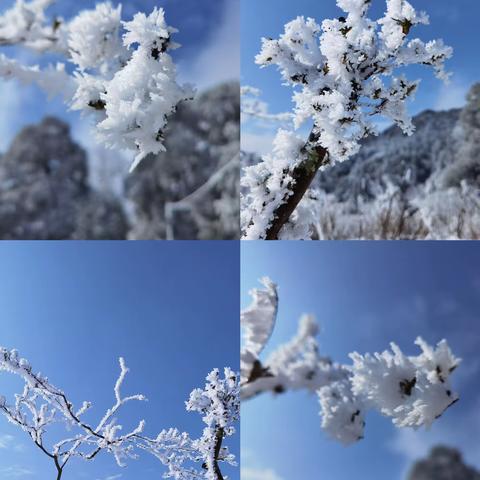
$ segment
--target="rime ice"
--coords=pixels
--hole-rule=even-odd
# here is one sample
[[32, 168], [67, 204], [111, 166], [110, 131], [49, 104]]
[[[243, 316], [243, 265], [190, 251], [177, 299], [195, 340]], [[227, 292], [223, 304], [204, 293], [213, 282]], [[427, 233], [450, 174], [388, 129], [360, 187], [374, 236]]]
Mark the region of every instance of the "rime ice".
[[163, 133], [169, 117], [176, 109], [179, 102], [193, 98], [192, 87], [179, 85], [176, 80], [176, 69], [168, 50], [178, 47], [170, 38], [177, 31], [166, 24], [163, 9], [155, 8], [149, 16], [138, 12], [130, 22], [121, 22], [121, 5], [114, 9], [109, 2], [99, 3], [95, 9], [82, 11], [70, 22], [59, 19], [53, 21], [46, 17], [45, 10], [52, 2], [48, 0], [32, 0], [28, 2], [17, 0], [15, 4], [0, 17], [0, 45], [14, 45], [19, 44], [42, 53], [61, 53], [74, 67], [72, 75], [68, 75], [62, 63], [42, 69], [37, 66], [25, 66], [0, 54], [0, 76], [7, 78], [16, 78], [25, 83], [36, 83], [50, 94], [62, 94], [72, 109], [89, 115], [95, 121], [97, 138], [108, 147], [132, 150], [135, 154], [132, 170], [146, 155], [164, 150]]
[[452, 354], [446, 340], [441, 340], [434, 349], [419, 337], [415, 342], [422, 350], [418, 356], [405, 356], [396, 344], [391, 344], [392, 351], [361, 355], [355, 352], [350, 355], [354, 365], [337, 365], [328, 357], [320, 356], [317, 336], [319, 328], [312, 316], [306, 315], [301, 318], [297, 334], [288, 342], [280, 346], [265, 360], [260, 358], [260, 354], [269, 338], [275, 323], [278, 306], [277, 286], [269, 279], [263, 279], [264, 290], [255, 289], [251, 291], [253, 302], [242, 314], [242, 322], [244, 337], [241, 359], [241, 398], [245, 400], [266, 392], [278, 394], [291, 390], [305, 390], [317, 393], [320, 406], [321, 426], [330, 437], [346, 445], [356, 442], [364, 437], [365, 417], [368, 409], [375, 409], [391, 419], [397, 427], [429, 427], [450, 406], [458, 400], [459, 396], [452, 388], [449, 378], [461, 361]]

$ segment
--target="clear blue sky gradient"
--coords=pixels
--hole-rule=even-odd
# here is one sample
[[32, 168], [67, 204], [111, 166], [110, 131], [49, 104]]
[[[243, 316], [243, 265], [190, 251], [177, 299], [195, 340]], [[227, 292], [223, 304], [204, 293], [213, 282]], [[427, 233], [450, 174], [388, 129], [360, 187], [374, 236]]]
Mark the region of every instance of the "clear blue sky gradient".
[[319, 337], [321, 352], [340, 362], [349, 362], [348, 353], [356, 350], [361, 353], [385, 350], [393, 340], [409, 355], [419, 352], [413, 342], [419, 334], [432, 344], [446, 338], [457, 356], [463, 357], [463, 363], [453, 377], [453, 385], [460, 392], [461, 400], [441, 417], [428, 432], [396, 429], [388, 419], [374, 413], [367, 415], [365, 439], [353, 446], [344, 447], [328, 439], [320, 427], [318, 403], [314, 395], [300, 392], [286, 394], [273, 399], [270, 395], [253, 399], [242, 406], [242, 466], [253, 468], [272, 468], [282, 480], [302, 478], [325, 480], [402, 480], [413, 458], [424, 455], [432, 444], [443, 443], [461, 448], [469, 462], [480, 468], [480, 449], [474, 444], [480, 433], [480, 418], [478, 414], [480, 399], [478, 350], [480, 343], [480, 250], [477, 243], [429, 242], [243, 242], [241, 248], [241, 276], [242, 308], [249, 304], [248, 290], [258, 285], [257, 279], [266, 275], [279, 284], [280, 297], [278, 322], [270, 344], [270, 348], [290, 339], [296, 330], [298, 319], [302, 313], [313, 313], [320, 323], [322, 331]]
[[[405, 69], [408, 77], [421, 79], [421, 84], [415, 100], [409, 103], [409, 111], [414, 114], [426, 109], [436, 109], [439, 104], [461, 104], [465, 92], [472, 83], [480, 80], [480, 64], [477, 49], [480, 37], [477, 22], [480, 11], [480, 3], [470, 0], [434, 0], [414, 0], [410, 2], [420, 10], [425, 10], [430, 15], [431, 25], [418, 27], [411, 33], [426, 41], [441, 38], [454, 49], [454, 56], [447, 64], [447, 69], [454, 73], [450, 87], [446, 87], [434, 77], [431, 69], [426, 67], [416, 67]], [[272, 112], [291, 111], [291, 87], [283, 86], [279, 74], [274, 67], [260, 69], [254, 62], [254, 57], [260, 51], [262, 37], [277, 38], [283, 32], [285, 23], [299, 16], [314, 17], [319, 23], [326, 18], [335, 18], [343, 14], [336, 4], [335, 0], [292, 0], [243, 0], [241, 11], [241, 84], [255, 86], [263, 91], [262, 100], [267, 102]], [[375, 18], [381, 16], [385, 8], [385, 0], [373, 0], [370, 17]], [[255, 133], [255, 125], [246, 124], [244, 129]], [[444, 96], [452, 96], [448, 100]]]
[[[113, 387], [119, 372], [118, 357], [123, 355], [131, 372], [124, 383], [124, 394], [144, 393], [149, 402], [128, 405], [118, 416], [125, 428], [130, 428], [143, 417], [147, 422], [146, 432], [154, 437], [162, 428], [175, 427], [199, 436], [204, 425], [199, 414], [186, 412], [184, 403], [192, 389], [204, 386], [204, 378], [214, 367], [239, 369], [239, 242], [178, 242], [169, 243], [155, 242], [3, 242], [0, 247], [0, 333], [0, 345], [16, 349], [32, 363], [34, 369], [47, 375], [51, 382], [66, 391], [78, 406], [85, 399], [95, 404], [87, 419], [97, 422], [114, 402]], [[54, 467], [46, 457], [29, 443], [27, 436], [0, 417], [0, 435], [13, 435], [15, 439], [9, 448], [0, 448], [0, 479], [18, 479], [52, 480]], [[66, 471], [65, 479], [104, 480], [110, 475], [122, 474], [121, 480], [160, 479], [164, 470], [160, 463], [146, 455], [123, 469], [118, 468], [111, 456], [105, 454], [89, 464], [75, 459]], [[14, 393], [22, 384], [9, 374], [0, 373], [0, 390]], [[35, 473], [16, 477], [6, 475], [4, 468], [22, 467]], [[239, 452], [238, 434], [230, 444], [235, 454]], [[238, 469], [226, 468], [232, 479], [239, 479]]]

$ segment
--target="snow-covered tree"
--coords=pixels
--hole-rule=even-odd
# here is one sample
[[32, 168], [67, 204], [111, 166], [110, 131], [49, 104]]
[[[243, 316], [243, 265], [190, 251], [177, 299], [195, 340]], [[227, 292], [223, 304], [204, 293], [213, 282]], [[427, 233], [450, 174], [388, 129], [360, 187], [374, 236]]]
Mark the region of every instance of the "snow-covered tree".
[[[179, 480], [190, 480], [202, 478], [209, 480], [224, 480], [219, 464], [224, 461], [235, 466], [235, 458], [222, 443], [226, 437], [232, 436], [235, 432], [235, 424], [239, 419], [239, 378], [230, 368], [225, 368], [223, 378], [216, 368], [207, 377], [207, 383], [204, 390], [194, 389], [186, 403], [187, 410], [200, 413], [206, 426], [201, 437], [196, 439], [174, 428], [163, 430], [153, 439], [144, 434], [145, 424], [144, 420], [139, 421], [137, 427], [127, 433], [123, 433], [117, 417], [122, 407], [129, 402], [147, 400], [142, 394], [124, 396], [121, 391], [128, 369], [123, 358], [120, 358], [120, 374], [114, 386], [115, 401], [96, 425], [84, 420], [85, 413], [92, 408], [92, 403], [84, 401], [80, 408], [76, 408], [65, 392], [52, 384], [46, 377], [34, 371], [27, 360], [20, 358], [18, 352], [0, 347], [0, 372], [8, 372], [21, 378], [24, 382], [23, 392], [15, 395], [14, 403], [9, 403], [4, 395], [0, 395], [0, 411], [8, 421], [22, 429], [31, 439], [37, 448], [51, 459], [55, 467], [57, 480], [61, 479], [67, 465], [73, 457], [91, 461], [102, 452], [111, 453], [120, 467], [126, 466], [126, 460], [138, 458], [138, 452], [143, 451], [153, 455], [169, 469], [163, 477]], [[65, 435], [58, 441], [52, 444], [50, 436], [59, 434], [59, 424], [65, 428]]]
[[265, 360], [260, 356], [271, 335], [276, 321], [278, 306], [277, 286], [267, 277], [262, 281], [264, 288], [251, 290], [252, 303], [242, 314], [243, 343], [241, 353], [241, 382], [240, 393], [243, 401], [268, 392], [278, 394], [291, 390], [308, 390], [317, 394], [320, 405], [321, 425], [330, 437], [345, 444], [350, 444], [364, 437], [365, 416], [367, 409], [374, 409], [391, 419], [395, 426], [418, 428], [422, 426], [428, 427], [460, 398], [451, 386], [449, 377], [461, 361], [454, 356], [445, 339], [432, 347], [419, 337], [415, 341], [421, 352], [415, 356], [406, 356], [394, 342], [390, 343], [390, 349], [380, 353], [362, 355], [356, 352], [349, 354], [353, 363], [346, 365], [335, 363], [328, 357], [320, 354], [317, 338], [318, 326], [313, 317], [306, 315], [301, 318], [297, 334], [288, 342], [274, 350]]
[[121, 4], [114, 8], [110, 2], [100, 3], [92, 10], [81, 11], [74, 19], [49, 18], [45, 10], [56, 0], [16, 0], [15, 4], [0, 16], [0, 46], [18, 45], [39, 53], [54, 54], [64, 58], [64, 62], [42, 68], [37, 65], [25, 65], [0, 53], [0, 77], [7, 79], [13, 78], [25, 83], [36, 83], [50, 95], [62, 94], [70, 108], [89, 115], [95, 123], [95, 130], [98, 140], [108, 147], [135, 151], [135, 157], [132, 169], [148, 154], [164, 151], [163, 133], [169, 118], [175, 111], [179, 102], [193, 98], [193, 89], [188, 85], [179, 85], [176, 80], [176, 70], [169, 51], [180, 46], [172, 41], [172, 36], [177, 30], [166, 24], [164, 10], [155, 7], [149, 15], [137, 13], [131, 21], [121, 21]]
[[274, 142], [273, 152], [256, 165], [244, 169], [242, 184], [248, 191], [242, 202], [242, 226], [244, 239], [274, 239], [288, 237], [288, 232], [297, 230], [295, 226], [287, 224], [303, 220], [291, 216], [308, 189], [318, 170], [349, 158], [359, 150], [361, 139], [378, 133], [374, 118], [380, 114], [398, 125], [409, 136], [415, 131], [406, 109], [406, 101], [414, 96], [419, 84], [418, 80], [408, 80], [399, 70], [412, 65], [427, 65], [432, 67], [437, 77], [446, 81], [450, 75], [444, 71], [444, 63], [452, 54], [452, 49], [439, 40], [424, 42], [417, 38], [409, 39], [415, 27], [429, 22], [427, 13], [419, 12], [406, 0], [386, 0], [386, 12], [381, 18], [373, 20], [368, 17], [371, 0], [337, 0], [337, 4], [346, 14], [337, 19], [324, 20], [320, 26], [313, 18], [299, 17], [285, 25], [285, 31], [278, 39], [262, 38], [262, 48], [255, 61], [262, 67], [276, 64], [285, 83], [293, 88], [294, 120], [296, 129], [308, 121], [313, 125], [307, 141], [291, 131], [280, 129]]

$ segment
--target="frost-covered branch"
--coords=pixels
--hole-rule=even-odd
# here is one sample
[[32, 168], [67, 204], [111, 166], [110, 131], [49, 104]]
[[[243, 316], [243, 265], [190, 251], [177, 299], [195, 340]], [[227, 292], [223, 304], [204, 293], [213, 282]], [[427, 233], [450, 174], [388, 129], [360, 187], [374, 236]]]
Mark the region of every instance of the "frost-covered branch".
[[[63, 391], [51, 384], [46, 377], [34, 372], [28, 361], [19, 357], [17, 351], [0, 348], [0, 371], [6, 371], [21, 377], [24, 382], [24, 391], [20, 394], [16, 394], [14, 404], [8, 404], [4, 396], [0, 396], [0, 410], [10, 422], [18, 426], [28, 434], [36, 446], [52, 459], [55, 465], [59, 480], [66, 465], [73, 456], [87, 460], [92, 459], [103, 450], [113, 454], [118, 465], [123, 467], [125, 459], [136, 458], [134, 450], [134, 438], [143, 431], [144, 422], [140, 421], [135, 429], [128, 433], [120, 434], [122, 426], [117, 424], [116, 415], [122, 406], [131, 401], [145, 401], [144, 395], [135, 395], [124, 397], [121, 393], [121, 388], [128, 370], [125, 365], [124, 360], [120, 359], [121, 373], [115, 385], [115, 403], [105, 414], [96, 427], [83, 420], [83, 416], [93, 405], [89, 402], [84, 402], [80, 408], [76, 409]], [[67, 437], [52, 445], [47, 445], [45, 438], [47, 431], [53, 424], [62, 424], [68, 433]]]
[[37, 66], [24, 66], [2, 54], [0, 58], [0, 77], [15, 78], [25, 83], [36, 83], [50, 95], [61, 93], [71, 109], [88, 114], [96, 124], [96, 135], [99, 141], [111, 148], [132, 150], [136, 154], [132, 169], [147, 155], [165, 150], [163, 135], [169, 116], [174, 113], [179, 102], [193, 98], [193, 91], [190, 86], [177, 84], [175, 66], [168, 51], [178, 47], [170, 38], [177, 30], [166, 24], [163, 9], [154, 8], [149, 16], [138, 12], [130, 22], [121, 21], [121, 4], [116, 9], [108, 2], [98, 4], [95, 9], [83, 11], [70, 21], [59, 18], [49, 19], [45, 10], [52, 4], [53, 0], [16, 0], [15, 4], [0, 16], [0, 45], [18, 45], [42, 53], [54, 53], [63, 56], [67, 62], [73, 65], [73, 72], [68, 74], [64, 62], [44, 68]]
[[[192, 391], [186, 405], [187, 411], [196, 411], [202, 415], [202, 419], [206, 426], [201, 437], [197, 439], [191, 439], [187, 433], [181, 433], [175, 429], [163, 430], [155, 439], [143, 438], [144, 442], [138, 446], [157, 457], [169, 469], [164, 478], [174, 478], [178, 480], [195, 480], [201, 478], [209, 480], [222, 480], [227, 477], [223, 476], [220, 466], [221, 462], [236, 466], [235, 458], [223, 444], [224, 440], [235, 434], [235, 424], [239, 421], [240, 405], [238, 376], [230, 368], [225, 368], [223, 379], [218, 369], [213, 370], [206, 378], [207, 382], [204, 389], [196, 389]], [[201, 469], [189, 466], [192, 462], [201, 464]]]
[[[184, 198], [175, 202], [167, 202], [165, 206], [166, 240], [175, 240], [175, 226], [176, 214], [183, 212], [187, 212], [191, 214], [199, 228], [208, 223], [208, 219], [202, 209], [204, 202], [210, 194], [221, 186], [225, 184], [225, 180], [233, 176], [238, 183], [239, 156], [237, 155], [211, 175], [207, 181], [194, 191]], [[215, 203], [216, 210], [221, 214], [224, 213], [229, 216], [234, 216], [234, 212], [228, 211], [222, 213], [222, 198]]]
[[[238, 375], [228, 368], [224, 368], [224, 378], [216, 368], [208, 375], [205, 390], [195, 389], [186, 403], [187, 410], [200, 412], [206, 426], [200, 439], [193, 439], [186, 433], [173, 428], [162, 430], [156, 438], [150, 438], [144, 434], [145, 423], [142, 419], [134, 429], [127, 433], [121, 433], [122, 427], [117, 421], [118, 412], [127, 402], [147, 400], [141, 394], [126, 396], [122, 395], [122, 387], [128, 371], [124, 360], [120, 357], [120, 374], [114, 386], [115, 403], [106, 412], [95, 427], [83, 418], [93, 405], [85, 401], [80, 408], [76, 408], [64, 392], [50, 383], [46, 377], [33, 371], [29, 363], [18, 355], [17, 351], [0, 348], [0, 371], [9, 372], [22, 378], [24, 382], [23, 393], [15, 395], [15, 400], [11, 405], [4, 396], [0, 395], [0, 412], [13, 424], [18, 426], [27, 433], [37, 447], [52, 460], [55, 466], [57, 480], [61, 479], [67, 463], [73, 458], [92, 460], [103, 451], [111, 453], [120, 467], [125, 466], [128, 459], [136, 459], [138, 450], [153, 454], [169, 469], [163, 476], [180, 480], [186, 480], [203, 478], [209, 480], [224, 480], [219, 466], [223, 462], [235, 465], [235, 458], [222, 443], [225, 438], [235, 434], [235, 424], [239, 419], [239, 386]], [[47, 441], [48, 432], [55, 425], [63, 425], [66, 433], [63, 439], [55, 443]], [[201, 469], [195, 468], [195, 464], [201, 464]], [[60, 432], [56, 427], [55, 432]]]
[[293, 88], [294, 114], [295, 129], [308, 122], [314, 125], [307, 141], [289, 131], [279, 130], [272, 153], [259, 164], [245, 168], [242, 185], [249, 190], [244, 201], [243, 224], [244, 237], [248, 239], [276, 239], [282, 236], [282, 232], [319, 169], [349, 158], [359, 150], [361, 140], [377, 132], [375, 117], [380, 114], [398, 125], [406, 134], [411, 135], [415, 129], [406, 110], [406, 101], [414, 96], [420, 81], [412, 81], [396, 71], [410, 65], [426, 65], [432, 67], [437, 77], [446, 81], [449, 75], [444, 71], [444, 63], [452, 54], [452, 49], [439, 40], [426, 43], [417, 38], [408, 38], [416, 25], [428, 24], [428, 17], [424, 12], [418, 13], [407, 0], [386, 0], [387, 9], [383, 17], [373, 21], [367, 15], [372, 0], [337, 0], [337, 5], [346, 13], [343, 17], [323, 21], [321, 25], [311, 18], [299, 17], [285, 25], [285, 32], [277, 39], [262, 39], [262, 48], [255, 61], [262, 67], [276, 64], [285, 83]]
[[429, 427], [447, 408], [455, 403], [459, 397], [450, 386], [449, 377], [461, 361], [452, 354], [446, 340], [441, 340], [434, 349], [419, 337], [415, 342], [422, 350], [418, 356], [406, 356], [394, 342], [390, 343], [391, 351], [362, 355], [356, 352], [349, 355], [353, 363], [349, 365], [336, 364], [328, 357], [320, 355], [317, 339], [318, 327], [312, 316], [303, 316], [300, 321], [298, 332], [290, 341], [276, 349], [264, 360], [259, 357], [274, 329], [278, 307], [277, 286], [266, 277], [262, 282], [265, 288], [251, 290], [252, 303], [242, 314], [243, 344], [241, 354], [241, 399], [247, 400], [257, 395], [269, 392], [277, 394], [292, 390], [306, 390], [317, 393], [320, 405], [321, 424], [329, 436], [347, 445], [363, 438], [366, 410], [374, 409], [389, 417], [396, 426], [418, 428], [422, 426]]

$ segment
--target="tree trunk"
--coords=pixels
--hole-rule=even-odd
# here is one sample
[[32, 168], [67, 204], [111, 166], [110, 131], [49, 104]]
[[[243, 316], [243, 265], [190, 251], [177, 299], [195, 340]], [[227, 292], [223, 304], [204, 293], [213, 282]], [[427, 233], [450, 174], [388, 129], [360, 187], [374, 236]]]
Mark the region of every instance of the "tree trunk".
[[329, 162], [329, 158], [327, 150], [320, 146], [311, 146], [316, 139], [316, 135], [312, 132], [309, 137], [308, 141], [302, 150], [302, 154], [304, 158], [294, 169], [291, 174], [293, 180], [291, 184], [290, 189], [293, 193], [275, 210], [272, 223], [267, 230], [265, 240], [277, 240], [280, 231], [284, 224], [287, 223], [290, 217], [307, 191], [320, 167], [325, 165]]

